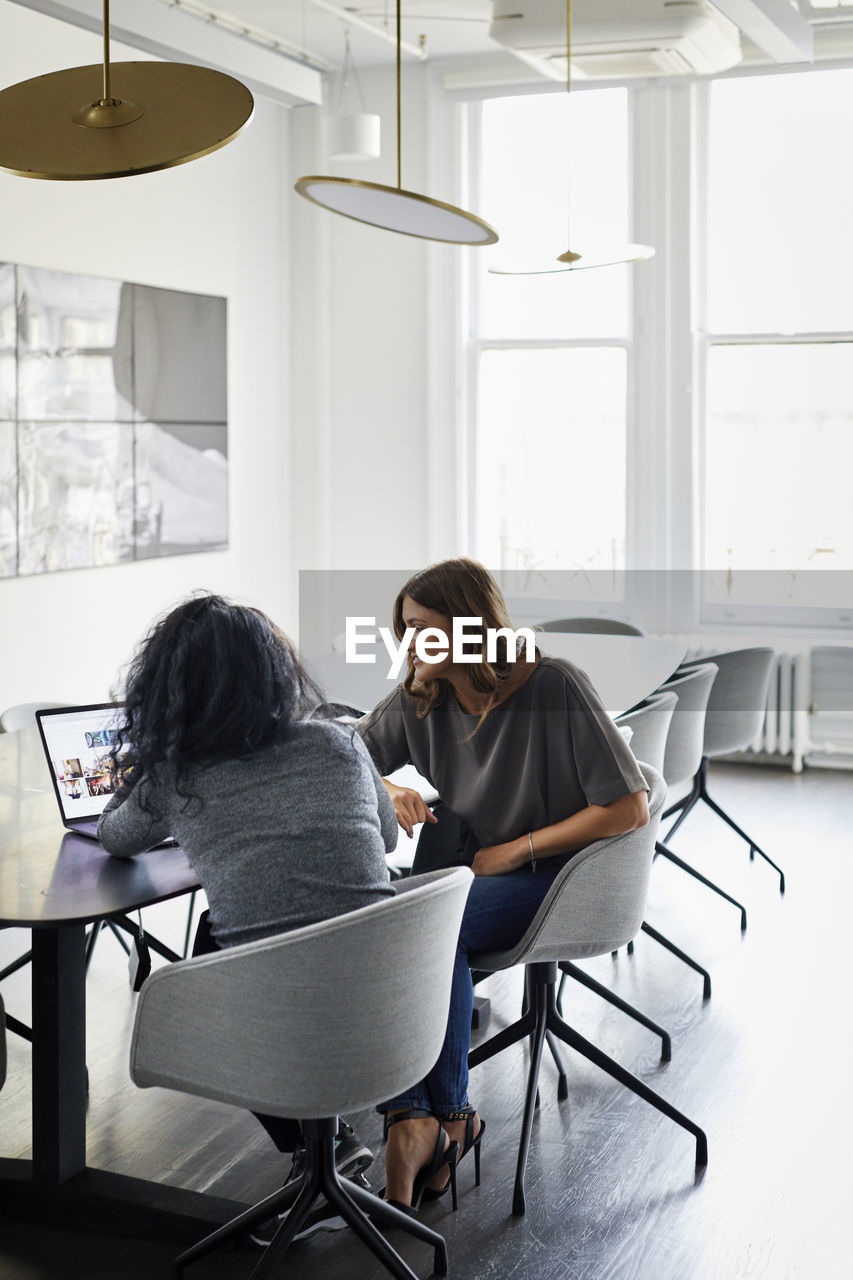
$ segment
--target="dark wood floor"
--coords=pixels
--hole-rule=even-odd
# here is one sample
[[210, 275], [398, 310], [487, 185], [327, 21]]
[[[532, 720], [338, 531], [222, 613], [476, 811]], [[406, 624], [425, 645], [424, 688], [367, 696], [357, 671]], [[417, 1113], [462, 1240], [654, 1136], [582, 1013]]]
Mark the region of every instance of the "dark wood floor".
[[[473, 1072], [471, 1094], [488, 1121], [481, 1188], [474, 1189], [472, 1160], [461, 1167], [459, 1213], [443, 1201], [425, 1207], [424, 1218], [447, 1237], [452, 1276], [466, 1280], [824, 1280], [850, 1276], [849, 1219], [853, 1197], [849, 1008], [850, 905], [853, 900], [853, 773], [812, 770], [796, 778], [785, 770], [727, 765], [712, 770], [713, 790], [788, 872], [788, 894], [780, 899], [777, 876], [764, 863], [749, 864], [745, 846], [708, 812], [692, 815], [673, 846], [748, 903], [749, 931], [741, 938], [736, 911], [660, 860], [655, 866], [648, 918], [708, 964], [714, 979], [713, 999], [703, 1004], [699, 979], [647, 938], [639, 938], [634, 956], [590, 961], [587, 968], [671, 1029], [673, 1061], [661, 1065], [654, 1037], [574, 985], [564, 1004], [568, 1020], [705, 1127], [711, 1140], [709, 1169], [696, 1178], [691, 1137], [567, 1050], [570, 1099], [558, 1104], [554, 1070], [546, 1055], [529, 1163], [527, 1216], [514, 1219], [510, 1202], [526, 1055], [518, 1047]], [[106, 938], [100, 942], [89, 983], [89, 1163], [249, 1200], [275, 1188], [284, 1174], [283, 1163], [251, 1116], [159, 1090], [139, 1091], [127, 1079], [126, 1056], [133, 1009], [123, 954]], [[168, 1276], [173, 1246], [0, 1220], [0, 1278], [7, 1280], [151, 1280]], [[377, 1280], [384, 1274], [348, 1231], [316, 1236], [294, 1247], [284, 1274], [315, 1280]], [[29, 1125], [29, 1049], [11, 1037], [7, 1085], [0, 1097], [0, 1152], [27, 1155]], [[258, 1255], [247, 1251], [218, 1254], [189, 1271], [190, 1280], [244, 1280]], [[492, 977], [483, 989], [493, 999], [493, 1029], [514, 1018], [519, 1002], [519, 974]], [[178, 941], [184, 912], [170, 905], [149, 912], [148, 923]], [[413, 1241], [394, 1240], [418, 1275], [428, 1276], [432, 1257]], [[24, 1016], [28, 1007], [24, 974], [3, 985], [10, 1011]], [[380, 1151], [379, 1118], [355, 1117], [359, 1132]], [[0, 935], [0, 961], [21, 949], [25, 935]]]

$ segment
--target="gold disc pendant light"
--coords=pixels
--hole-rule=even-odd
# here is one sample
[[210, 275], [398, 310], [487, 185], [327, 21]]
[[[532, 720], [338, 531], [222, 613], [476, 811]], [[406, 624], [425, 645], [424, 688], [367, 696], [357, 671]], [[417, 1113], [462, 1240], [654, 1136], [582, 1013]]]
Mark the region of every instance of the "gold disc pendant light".
[[396, 0], [396, 96], [397, 118], [397, 187], [354, 179], [312, 175], [299, 178], [294, 186], [298, 193], [315, 204], [354, 220], [398, 233], [446, 243], [482, 246], [497, 243], [499, 235], [488, 223], [474, 214], [425, 195], [402, 189], [401, 172], [401, 0]]
[[[489, 274], [512, 276], [553, 274], [635, 262], [651, 258], [655, 252], [654, 247], [642, 244], [631, 243], [614, 246], [609, 246], [592, 253], [582, 254], [570, 248], [549, 262], [533, 262], [529, 265], [490, 266]], [[566, 94], [571, 92], [571, 0], [566, 0]]]
[[109, 0], [103, 0], [104, 64], [72, 68], [27, 80], [0, 91], [0, 169], [20, 176], [57, 180], [83, 180], [113, 178], [155, 171], [186, 163], [214, 151], [236, 138], [251, 120], [254, 108], [252, 94], [239, 81], [218, 71], [194, 65], [165, 62], [109, 62]]

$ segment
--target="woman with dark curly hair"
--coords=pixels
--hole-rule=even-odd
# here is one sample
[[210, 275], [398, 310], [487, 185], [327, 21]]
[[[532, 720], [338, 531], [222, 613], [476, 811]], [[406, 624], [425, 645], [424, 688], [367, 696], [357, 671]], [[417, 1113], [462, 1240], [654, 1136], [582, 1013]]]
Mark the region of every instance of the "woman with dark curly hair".
[[[273, 935], [369, 905], [393, 893], [384, 854], [396, 846], [397, 830], [393, 806], [359, 736], [338, 723], [303, 717], [318, 696], [287, 637], [259, 610], [206, 593], [183, 602], [155, 625], [130, 664], [112, 762], [122, 784], [103, 811], [98, 828], [99, 841], [115, 857], [138, 855], [172, 835], [183, 848], [208, 898], [211, 947], [228, 947]], [[292, 1150], [300, 1135], [296, 1122], [259, 1116], [280, 1150]], [[342, 1173], [367, 1164], [373, 1157], [344, 1131], [338, 1166]]]
[[[434, 565], [411, 577], [396, 597], [393, 619], [397, 641], [409, 641], [407, 677], [357, 727], [383, 776], [411, 762], [439, 793], [455, 841], [443, 861], [468, 862], [475, 874], [462, 922], [456, 958], [447, 1031], [441, 1055], [427, 1078], [381, 1107], [389, 1121], [386, 1167], [388, 1199], [416, 1208], [421, 1196], [439, 1194], [449, 1181], [447, 1166], [458, 1144], [460, 1158], [473, 1148], [478, 1159], [483, 1126], [467, 1095], [472, 996], [468, 953], [508, 948], [521, 938], [566, 859], [593, 841], [631, 830], [648, 822], [645, 780], [632, 754], [583, 671], [568, 662], [519, 648], [498, 584], [481, 564], [461, 557]], [[400, 826], [411, 836], [414, 824], [438, 822], [417, 791], [385, 781]], [[456, 653], [441, 637], [451, 638], [454, 620], [465, 619], [466, 653]], [[425, 825], [417, 854], [439, 828]]]

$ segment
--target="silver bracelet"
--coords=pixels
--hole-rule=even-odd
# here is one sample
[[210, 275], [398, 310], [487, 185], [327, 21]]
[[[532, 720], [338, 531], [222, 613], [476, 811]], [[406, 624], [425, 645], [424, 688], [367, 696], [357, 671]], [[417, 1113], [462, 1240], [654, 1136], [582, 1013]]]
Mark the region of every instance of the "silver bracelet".
[[535, 873], [537, 864], [535, 854], [532, 837], [532, 832], [528, 832], [528, 837], [530, 856], [531, 873]]

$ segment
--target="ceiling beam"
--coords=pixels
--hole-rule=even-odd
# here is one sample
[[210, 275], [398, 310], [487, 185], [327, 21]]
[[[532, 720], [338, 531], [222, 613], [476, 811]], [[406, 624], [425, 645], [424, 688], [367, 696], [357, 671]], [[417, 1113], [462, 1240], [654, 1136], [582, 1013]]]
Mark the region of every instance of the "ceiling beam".
[[711, 0], [715, 7], [740, 28], [741, 32], [777, 63], [814, 62], [813, 32], [809, 23], [788, 0]]
[[[140, 4], [138, 0], [110, 0], [110, 27], [112, 39], [168, 61], [180, 61], [213, 68], [235, 77], [245, 84], [253, 93], [287, 105], [319, 104], [323, 101], [321, 73], [315, 68], [293, 57], [245, 38], [211, 22], [204, 22], [178, 6], [168, 7], [164, 4]], [[98, 33], [102, 30], [103, 0], [12, 0], [22, 6], [81, 28]]]

